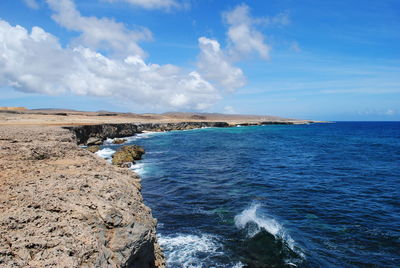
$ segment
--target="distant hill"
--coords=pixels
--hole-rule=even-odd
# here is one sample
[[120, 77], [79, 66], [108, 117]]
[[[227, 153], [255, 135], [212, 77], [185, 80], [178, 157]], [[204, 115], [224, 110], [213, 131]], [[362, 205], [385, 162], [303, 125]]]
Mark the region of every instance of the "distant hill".
[[0, 110], [11, 110], [15, 111], [28, 110], [24, 107], [0, 107]]

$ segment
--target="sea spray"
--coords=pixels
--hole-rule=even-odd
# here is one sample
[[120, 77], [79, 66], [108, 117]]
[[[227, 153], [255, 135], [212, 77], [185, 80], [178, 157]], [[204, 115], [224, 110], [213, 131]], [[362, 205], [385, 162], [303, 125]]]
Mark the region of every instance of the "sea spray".
[[251, 206], [245, 209], [234, 217], [235, 227], [246, 232], [247, 239], [245, 241], [246, 247], [249, 248], [257, 247], [257, 249], [261, 254], [257, 255], [270, 254], [272, 259], [275, 258], [274, 262], [278, 262], [280, 258], [286, 265], [292, 265], [296, 266], [296, 263], [300, 263], [305, 258], [304, 254], [284, 228], [277, 220], [265, 213], [261, 213], [261, 205], [257, 203], [252, 203]]
[[97, 155], [107, 160], [111, 161], [112, 156], [116, 151], [110, 148], [104, 148], [100, 150], [95, 153]]
[[132, 170], [137, 174], [142, 177], [145, 172], [145, 164], [143, 163], [135, 163], [131, 165], [130, 168]]
[[259, 232], [263, 228], [269, 233], [276, 237], [282, 234], [283, 227], [273, 218], [262, 217], [257, 215], [257, 211], [260, 207], [260, 204], [252, 204], [250, 207], [244, 210], [239, 214], [235, 216], [234, 220], [235, 222], [235, 226], [239, 229], [244, 229], [253, 222], [254, 224], [248, 230], [247, 236], [252, 237]]
[[[201, 233], [203, 234], [179, 234], [168, 236], [159, 235], [158, 240], [167, 258], [167, 267], [199, 268], [206, 267], [207, 259], [217, 258], [224, 255], [223, 247], [217, 236]], [[233, 268], [231, 267], [239, 268], [244, 265], [239, 262], [228, 264], [215, 263], [215, 267], [220, 267]]]

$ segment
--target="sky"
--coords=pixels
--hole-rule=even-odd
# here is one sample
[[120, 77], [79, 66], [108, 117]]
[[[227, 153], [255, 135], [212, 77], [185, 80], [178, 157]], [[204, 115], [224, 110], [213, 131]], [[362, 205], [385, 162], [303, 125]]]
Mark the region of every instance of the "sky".
[[0, 106], [22, 106], [33, 109], [42, 108], [65, 108], [90, 111], [150, 112], [187, 111], [268, 115], [319, 120], [386, 120], [400, 120], [400, 2], [396, 0], [338, 0], [334, 1], [304, 0], [78, 0], [0, 0]]

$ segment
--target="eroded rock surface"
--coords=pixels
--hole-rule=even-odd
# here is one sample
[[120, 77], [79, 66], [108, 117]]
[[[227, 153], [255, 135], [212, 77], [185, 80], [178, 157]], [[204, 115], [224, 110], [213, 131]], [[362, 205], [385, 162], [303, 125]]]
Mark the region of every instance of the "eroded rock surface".
[[160, 267], [165, 266], [162, 254], [156, 240], [155, 229], [156, 223], [149, 208], [144, 205], [140, 190], [140, 178], [131, 171], [113, 166], [90, 152], [77, 146], [75, 136], [67, 129], [44, 127], [0, 127], [0, 267]]
[[124, 166], [122, 165], [127, 164], [134, 163], [135, 160], [140, 160], [145, 152], [145, 151], [142, 146], [134, 145], [128, 145], [126, 146], [122, 146], [117, 152], [113, 154], [112, 159], [112, 164], [119, 166]]
[[230, 125], [225, 122], [180, 122], [176, 123], [127, 123], [111, 124], [89, 125], [66, 127], [75, 133], [77, 138], [78, 144], [91, 145], [96, 145], [100, 144], [107, 138], [118, 138], [132, 136], [138, 133], [145, 131], [153, 131], [158, 132], [176, 130], [186, 130], [199, 128], [206, 127], [227, 127]]

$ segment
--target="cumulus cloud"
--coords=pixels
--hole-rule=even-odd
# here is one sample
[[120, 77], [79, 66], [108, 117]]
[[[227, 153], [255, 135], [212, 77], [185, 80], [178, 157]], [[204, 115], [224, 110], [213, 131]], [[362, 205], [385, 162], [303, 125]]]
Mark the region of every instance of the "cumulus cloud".
[[203, 78], [197, 71], [187, 73], [176, 66], [168, 65], [146, 64], [140, 55], [129, 56], [123, 60], [107, 57], [89, 48], [80, 46], [73, 48], [63, 48], [59, 43], [57, 38], [38, 27], [34, 27], [31, 32], [20, 26], [12, 26], [8, 23], [0, 20], [0, 70], [0, 86], [11, 86], [19, 91], [49, 94], [55, 94], [67, 92], [79, 95], [88, 95], [119, 98], [134, 103], [144, 103], [151, 108], [176, 109], [205, 109], [217, 101], [221, 97], [214, 86]]
[[[222, 49], [218, 41], [204, 37], [198, 39], [200, 52], [197, 62], [197, 69], [188, 71], [170, 64], [162, 65], [145, 63], [146, 52], [139, 46], [139, 42], [151, 39], [151, 32], [145, 28], [130, 30], [123, 24], [107, 18], [87, 17], [80, 14], [72, 0], [45, 0], [54, 12], [53, 19], [62, 26], [70, 30], [79, 32], [80, 36], [64, 47], [60, 43], [56, 37], [39, 27], [33, 27], [31, 31], [19, 26], [13, 26], [0, 18], [0, 87], [9, 86], [19, 91], [54, 95], [64, 93], [114, 98], [133, 105], [145, 105], [149, 109], [171, 110], [188, 109], [205, 110], [221, 99], [224, 92], [231, 92], [245, 84], [245, 78], [242, 70], [234, 65], [228, 49]], [[230, 29], [243, 24], [248, 28], [252, 38], [258, 34], [252, 30], [252, 19], [244, 6], [238, 6], [244, 10], [226, 16], [228, 20], [239, 18], [243, 23], [232, 23]], [[168, 1], [155, 1], [147, 1], [154, 4], [163, 2], [165, 6]], [[238, 47], [238, 51], [247, 51], [242, 47]], [[138, 4], [146, 1], [130, 1]], [[263, 42], [258, 48], [262, 51]]]
[[24, 3], [30, 8], [35, 9], [39, 9], [39, 4], [35, 1], [37, 0], [24, 0]]
[[261, 32], [256, 29], [256, 24], [260, 23], [260, 20], [253, 18], [250, 14], [250, 9], [247, 5], [243, 4], [238, 6], [232, 10], [224, 13], [223, 17], [225, 21], [229, 26], [227, 34], [229, 43], [231, 47], [231, 53], [239, 57], [244, 56], [255, 53], [264, 59], [268, 59], [271, 47], [267, 44], [266, 44], [264, 36]]
[[176, 8], [180, 6], [175, 0], [106, 0], [104, 1], [111, 2], [126, 2], [133, 5], [141, 7], [147, 9], [165, 9]]
[[143, 27], [136, 30], [130, 30], [126, 28], [124, 24], [117, 22], [112, 19], [105, 18], [89, 17], [82, 16], [75, 6], [74, 2], [70, 0], [46, 0], [50, 7], [55, 13], [52, 17], [58, 23], [62, 26], [70, 30], [76, 31], [81, 33], [80, 37], [75, 42], [76, 44], [80, 44], [95, 50], [99, 49], [111, 51], [117, 55], [126, 56], [130, 54], [136, 54], [144, 57], [146, 54], [138, 43], [141, 41], [152, 40], [152, 33], [147, 29]]
[[229, 91], [232, 91], [237, 88], [244, 86], [245, 82], [244, 74], [241, 69], [236, 67], [232, 65], [228, 58], [225, 54], [221, 49], [218, 41], [206, 38], [204, 37], [199, 38], [200, 54], [199, 59], [197, 64], [199, 71], [205, 78], [216, 83], [221, 87], [222, 87]]

